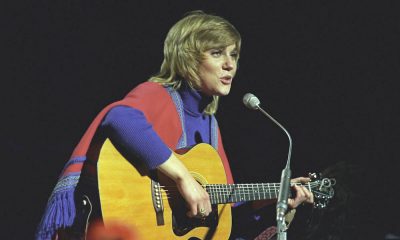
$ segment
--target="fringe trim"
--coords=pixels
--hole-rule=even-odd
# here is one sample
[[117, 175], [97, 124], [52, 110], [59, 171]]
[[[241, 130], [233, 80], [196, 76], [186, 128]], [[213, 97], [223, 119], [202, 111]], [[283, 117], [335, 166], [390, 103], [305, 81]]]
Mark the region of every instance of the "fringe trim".
[[64, 228], [72, 226], [74, 220], [76, 215], [75, 202], [74, 196], [75, 190], [79, 180], [80, 173], [74, 173], [74, 174], [63, 177], [59, 180], [50, 197], [47, 203], [46, 209], [44, 214], [38, 227], [36, 234], [36, 240], [51, 240], [55, 233], [57, 229]]

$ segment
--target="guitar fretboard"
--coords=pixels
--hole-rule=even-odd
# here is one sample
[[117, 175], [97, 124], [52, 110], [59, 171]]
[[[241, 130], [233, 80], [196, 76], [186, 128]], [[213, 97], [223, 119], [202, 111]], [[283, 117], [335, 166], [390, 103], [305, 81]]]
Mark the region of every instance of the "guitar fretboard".
[[263, 200], [270, 199], [275, 199], [278, 197], [280, 184], [278, 183], [258, 183], [256, 184], [208, 184], [204, 186], [206, 190], [210, 196], [211, 204], [221, 204], [238, 202], [243, 201]]

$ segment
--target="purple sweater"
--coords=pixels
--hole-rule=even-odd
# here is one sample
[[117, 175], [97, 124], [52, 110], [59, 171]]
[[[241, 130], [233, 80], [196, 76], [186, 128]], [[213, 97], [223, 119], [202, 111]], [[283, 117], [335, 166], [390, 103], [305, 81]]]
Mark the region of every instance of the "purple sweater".
[[[125, 106], [117, 106], [110, 110], [101, 124], [101, 130], [106, 131], [106, 134], [115, 145], [131, 156], [135, 156], [142, 160], [148, 169], [154, 169], [167, 160], [171, 154], [171, 150], [167, 147], [154, 130], [151, 124], [148, 123], [143, 113], [136, 109]], [[178, 91], [182, 99], [184, 110], [185, 128], [188, 146], [191, 146], [200, 143], [210, 143], [210, 130], [211, 116], [202, 113], [208, 103], [212, 102], [212, 97], [208, 97], [184, 84]]]

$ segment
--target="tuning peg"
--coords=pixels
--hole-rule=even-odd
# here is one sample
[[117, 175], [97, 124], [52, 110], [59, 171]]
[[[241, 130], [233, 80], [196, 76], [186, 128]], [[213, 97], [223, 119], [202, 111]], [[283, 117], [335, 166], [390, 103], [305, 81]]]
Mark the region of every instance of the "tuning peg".
[[321, 173], [310, 173], [308, 174], [310, 179], [315, 180], [322, 178], [321, 177]]

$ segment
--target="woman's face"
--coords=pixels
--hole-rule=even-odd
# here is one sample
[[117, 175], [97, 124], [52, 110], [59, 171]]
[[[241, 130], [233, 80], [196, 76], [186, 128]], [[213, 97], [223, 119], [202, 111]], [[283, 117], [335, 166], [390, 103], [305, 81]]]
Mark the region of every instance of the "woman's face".
[[199, 71], [200, 83], [199, 90], [205, 94], [211, 96], [215, 95], [218, 96], [224, 96], [229, 94], [233, 78], [235, 75], [237, 68], [237, 63], [238, 53], [235, 44], [228, 46], [224, 48], [212, 49], [208, 50], [204, 53], [204, 57], [202, 61], [199, 66]]

